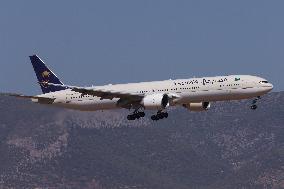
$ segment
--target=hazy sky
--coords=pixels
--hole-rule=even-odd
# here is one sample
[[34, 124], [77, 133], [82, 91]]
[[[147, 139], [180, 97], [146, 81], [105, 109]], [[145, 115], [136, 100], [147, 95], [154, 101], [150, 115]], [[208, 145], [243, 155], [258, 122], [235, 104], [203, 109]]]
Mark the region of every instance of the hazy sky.
[[276, 91], [284, 90], [284, 20], [284, 1], [243, 0], [234, 1], [228, 0], [218, 1], [206, 0], [112, 0], [91, 1], [53, 0], [45, 1], [33, 0], [2, 0], [0, 4], [0, 92], [18, 92], [26, 94], [33, 94], [40, 93], [40, 89], [36, 82], [36, 78], [29, 61], [28, 55], [37, 54], [46, 62], [65, 84], [78, 85], [96, 85], [169, 79], [233, 74], [249, 74], [262, 76], [273, 83]]

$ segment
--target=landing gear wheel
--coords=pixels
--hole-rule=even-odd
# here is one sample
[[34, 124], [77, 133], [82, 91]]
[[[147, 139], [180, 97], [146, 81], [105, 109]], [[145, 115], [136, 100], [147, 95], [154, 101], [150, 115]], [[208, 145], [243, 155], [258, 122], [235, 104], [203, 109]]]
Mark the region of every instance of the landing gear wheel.
[[164, 118], [163, 113], [159, 113], [161, 114], [157, 114], [157, 118], [159, 119], [163, 119]]
[[145, 113], [144, 112], [140, 112], [138, 113], [139, 117], [145, 117]]
[[262, 98], [259, 96], [252, 101], [252, 105], [249, 107], [253, 110], [255, 110], [259, 107], [255, 104]]
[[252, 110], [256, 110], [257, 109], [257, 105], [253, 105], [250, 107]]
[[163, 113], [163, 117], [166, 118], [168, 118], [168, 113], [166, 112], [167, 113]]
[[133, 115], [128, 115], [127, 118], [129, 120], [135, 120], [135, 116]]
[[158, 112], [157, 115], [152, 115], [151, 118], [152, 120], [156, 121], [161, 119], [168, 118], [168, 113], [166, 112]]
[[157, 121], [158, 119], [156, 115], [152, 115], [151, 118], [153, 121]]
[[127, 116], [127, 119], [130, 120], [140, 119], [141, 117], [145, 117], [145, 113], [143, 112], [138, 112], [131, 114]]

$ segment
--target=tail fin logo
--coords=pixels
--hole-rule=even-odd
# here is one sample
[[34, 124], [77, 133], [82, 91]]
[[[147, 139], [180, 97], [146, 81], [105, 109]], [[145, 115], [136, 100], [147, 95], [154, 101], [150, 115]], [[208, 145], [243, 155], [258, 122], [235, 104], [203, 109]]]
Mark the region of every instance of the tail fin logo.
[[32, 55], [31, 57], [30, 55], [30, 60], [36, 75], [38, 81], [44, 94], [47, 93], [58, 91], [65, 90], [65, 87], [59, 86], [52, 86], [47, 84], [50, 83], [56, 84], [60, 85], [64, 85], [63, 84], [59, 79], [45, 64], [37, 55]]
[[[40, 75], [42, 75], [44, 82], [48, 83], [49, 81], [48, 77], [49, 78], [51, 74], [49, 71], [45, 71]], [[41, 86], [45, 88], [48, 88], [48, 84], [42, 83]]]
[[42, 73], [42, 77], [46, 79], [47, 78], [49, 78], [51, 73], [47, 71], [45, 71]]

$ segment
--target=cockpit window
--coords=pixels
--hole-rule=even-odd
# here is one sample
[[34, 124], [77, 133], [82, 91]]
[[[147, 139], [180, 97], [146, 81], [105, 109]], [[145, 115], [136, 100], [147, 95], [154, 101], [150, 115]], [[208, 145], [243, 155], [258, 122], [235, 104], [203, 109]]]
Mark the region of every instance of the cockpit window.
[[260, 83], [268, 83], [268, 81], [260, 81]]

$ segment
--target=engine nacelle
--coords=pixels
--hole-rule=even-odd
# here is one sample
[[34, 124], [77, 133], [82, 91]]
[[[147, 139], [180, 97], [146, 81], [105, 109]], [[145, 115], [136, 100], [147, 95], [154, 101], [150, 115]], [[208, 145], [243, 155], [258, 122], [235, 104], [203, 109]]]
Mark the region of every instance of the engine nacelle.
[[201, 103], [196, 103], [184, 104], [183, 106], [189, 110], [192, 111], [204, 111], [208, 110], [211, 106], [210, 102], [199, 102]]
[[167, 108], [169, 105], [169, 98], [167, 94], [151, 94], [153, 95], [148, 95], [144, 97], [142, 101], [142, 105], [143, 105], [145, 109], [150, 110], [161, 110]]

